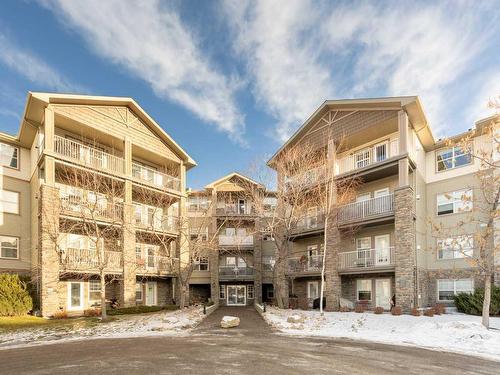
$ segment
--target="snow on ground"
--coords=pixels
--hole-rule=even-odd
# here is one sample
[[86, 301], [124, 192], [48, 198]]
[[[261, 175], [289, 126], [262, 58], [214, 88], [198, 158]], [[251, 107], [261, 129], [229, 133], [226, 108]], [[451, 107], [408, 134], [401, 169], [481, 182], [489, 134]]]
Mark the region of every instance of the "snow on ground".
[[204, 317], [202, 308], [198, 307], [191, 307], [186, 309], [145, 314], [115, 316], [116, 320], [104, 323], [97, 323], [90, 327], [84, 324], [80, 327], [77, 325], [70, 325], [57, 327], [43, 327], [29, 328], [0, 334], [0, 349], [44, 344], [51, 343], [59, 343], [63, 341], [103, 338], [120, 338], [146, 336], [169, 335], [183, 335], [196, 326]]
[[[393, 316], [388, 313], [378, 315], [371, 313], [355, 313], [325, 312], [323, 316], [317, 311], [281, 310], [273, 307], [268, 307], [264, 317], [269, 324], [286, 334], [308, 336], [344, 338], [373, 341], [390, 344], [417, 346], [435, 350], [455, 352], [484, 357], [500, 361], [500, 317], [490, 318], [491, 327], [497, 328], [488, 330], [482, 326], [480, 317], [461, 314], [447, 314], [439, 316], [429, 317], [422, 316], [416, 317], [409, 315]], [[297, 320], [297, 314], [304, 318], [303, 323], [292, 323]]]

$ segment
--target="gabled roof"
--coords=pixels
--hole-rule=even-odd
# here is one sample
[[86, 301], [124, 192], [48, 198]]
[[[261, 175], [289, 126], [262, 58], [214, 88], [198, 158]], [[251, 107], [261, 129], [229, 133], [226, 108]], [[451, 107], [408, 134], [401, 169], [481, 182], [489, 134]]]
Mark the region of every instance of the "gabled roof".
[[205, 189], [212, 189], [218, 185], [230, 180], [231, 178], [236, 177], [240, 178], [252, 184], [263, 187], [262, 184], [259, 183], [252, 179], [237, 172], [233, 172], [205, 186]]
[[322, 104], [318, 108], [284, 144], [279, 149], [268, 162], [267, 165], [272, 165], [278, 155], [285, 149], [301, 138], [309, 129], [309, 127], [316, 123], [321, 117], [331, 110], [368, 110], [372, 109], [393, 110], [405, 109], [411, 122], [424, 147], [431, 147], [434, 143], [434, 139], [418, 96], [402, 96], [400, 97], [366, 98], [354, 99], [327, 100]]
[[33, 122], [40, 122], [43, 117], [43, 112], [46, 106], [51, 103], [64, 104], [99, 105], [103, 105], [126, 106], [143, 121], [168, 145], [173, 149], [186, 164], [188, 169], [197, 165], [195, 161], [165, 132], [158, 123], [149, 116], [133, 98], [127, 97], [117, 97], [82, 95], [37, 92], [29, 92], [28, 94], [19, 132], [18, 138], [21, 143], [28, 137], [32, 136], [30, 129], [34, 127]]

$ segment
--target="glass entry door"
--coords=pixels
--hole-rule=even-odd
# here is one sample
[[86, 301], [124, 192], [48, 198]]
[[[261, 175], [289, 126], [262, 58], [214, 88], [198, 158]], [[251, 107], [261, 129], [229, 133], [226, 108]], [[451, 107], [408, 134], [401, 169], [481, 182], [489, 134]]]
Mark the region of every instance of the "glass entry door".
[[227, 305], [238, 306], [242, 306], [246, 305], [246, 286], [244, 285], [228, 285], [227, 288]]

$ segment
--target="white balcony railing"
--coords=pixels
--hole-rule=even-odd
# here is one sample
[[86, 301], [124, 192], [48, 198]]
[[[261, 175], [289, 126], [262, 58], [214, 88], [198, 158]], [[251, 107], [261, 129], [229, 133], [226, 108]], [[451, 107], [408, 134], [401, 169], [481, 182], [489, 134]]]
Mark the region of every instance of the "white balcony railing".
[[323, 254], [317, 255], [308, 255], [310, 256], [305, 255], [301, 257], [292, 257], [288, 258], [288, 273], [309, 273], [314, 272], [312, 273], [320, 272], [323, 264]]
[[350, 269], [369, 268], [385, 267], [394, 265], [394, 247], [386, 247], [388, 248], [366, 249], [362, 249], [355, 251], [339, 253], [339, 269], [344, 270]]
[[79, 142], [56, 135], [54, 138], [54, 152], [63, 156], [71, 159], [75, 162], [95, 169], [113, 172], [123, 174], [124, 172], [124, 159], [113, 155], [103, 151], [98, 148], [92, 147]]
[[381, 216], [388, 215], [394, 212], [394, 196], [392, 193], [386, 195], [357, 202], [347, 204], [341, 207], [339, 211], [339, 222], [343, 223], [359, 221], [374, 218]]
[[248, 204], [245, 204], [241, 205], [237, 203], [222, 203], [224, 204], [219, 204], [216, 208], [216, 214], [219, 215], [249, 215], [254, 214], [254, 210], [252, 206]]
[[109, 271], [122, 271], [123, 267], [123, 260], [122, 253], [117, 251], [107, 251], [99, 252], [98, 250], [92, 249], [66, 248], [61, 251], [60, 262], [62, 267], [68, 270], [89, 271], [95, 271], [102, 267]]
[[254, 269], [250, 267], [234, 266], [219, 266], [219, 278], [245, 278], [250, 277], [254, 275]]
[[180, 191], [181, 189], [181, 182], [179, 178], [160, 172], [152, 168], [136, 163], [132, 163], [132, 174], [135, 179], [141, 182], [143, 182], [161, 189], [167, 189], [171, 190]]
[[174, 216], [164, 216], [160, 217], [147, 215], [142, 215], [140, 218], [136, 216], [135, 223], [138, 228], [150, 231], [175, 232], [179, 231], [179, 218]]
[[327, 170], [326, 166], [322, 165], [317, 167], [308, 169], [307, 171], [303, 172], [290, 176], [285, 177], [285, 190], [293, 191], [294, 189], [298, 190], [308, 188], [318, 183], [325, 181], [327, 176]]
[[166, 257], [167, 256], [147, 255], [143, 255], [143, 256], [136, 258], [137, 268], [136, 273], [143, 274], [151, 273], [172, 274], [176, 272], [177, 270], [178, 263], [176, 258]]
[[224, 235], [219, 235], [219, 245], [222, 246], [232, 246], [239, 247], [248, 246], [252, 246], [254, 242], [253, 241], [253, 237], [252, 235], [242, 236], [234, 235], [236, 236]]
[[308, 231], [316, 229], [324, 228], [324, 221], [325, 217], [322, 212], [319, 212], [315, 215], [309, 215], [298, 219], [292, 231], [295, 232]]
[[383, 161], [399, 154], [399, 139], [395, 139], [387, 142], [382, 143], [357, 151], [350, 155], [338, 159], [337, 163], [336, 174], [340, 174], [363, 168]]
[[74, 216], [84, 218], [118, 221], [123, 219], [123, 203], [116, 201], [114, 202], [107, 199], [81, 190], [69, 189], [64, 187], [60, 187], [59, 192], [59, 196], [61, 205], [61, 209], [63, 213]]

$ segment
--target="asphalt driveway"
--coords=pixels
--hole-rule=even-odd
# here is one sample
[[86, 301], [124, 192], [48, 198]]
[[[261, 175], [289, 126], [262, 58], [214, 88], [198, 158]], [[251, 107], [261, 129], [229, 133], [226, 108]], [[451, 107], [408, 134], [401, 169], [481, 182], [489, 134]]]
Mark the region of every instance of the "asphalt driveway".
[[[162, 337], [86, 340], [75, 342], [5, 350], [0, 351], [0, 374], [122, 374], [303, 374], [406, 374], [500, 374], [500, 363], [466, 356], [414, 348], [342, 340], [290, 337], [273, 332], [252, 308], [228, 308], [218, 309], [189, 335], [181, 337]], [[220, 319], [224, 315], [240, 316], [241, 327], [226, 330], [219, 328]]]

